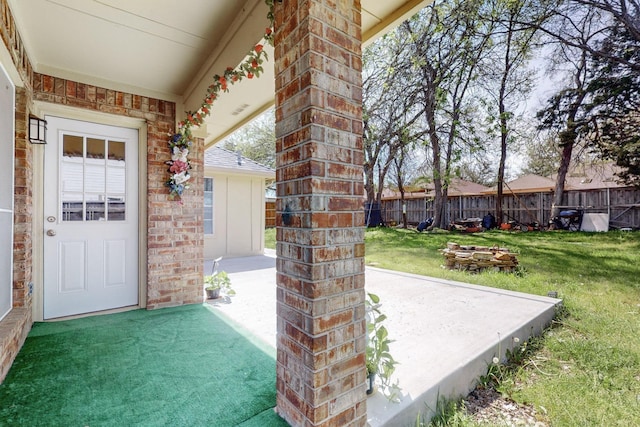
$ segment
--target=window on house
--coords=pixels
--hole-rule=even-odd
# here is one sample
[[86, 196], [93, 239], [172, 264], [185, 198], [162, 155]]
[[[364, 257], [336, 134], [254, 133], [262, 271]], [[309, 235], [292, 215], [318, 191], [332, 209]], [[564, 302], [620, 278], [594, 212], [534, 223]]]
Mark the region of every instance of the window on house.
[[14, 86], [0, 65], [0, 148], [4, 154], [0, 157], [0, 320], [12, 309], [12, 275], [13, 265], [12, 261], [13, 247], [13, 226], [14, 167]]
[[205, 178], [204, 183], [204, 235], [214, 235], [214, 192], [213, 188], [214, 180], [213, 178]]
[[125, 221], [125, 185], [125, 143], [121, 141], [116, 141], [79, 135], [64, 134], [63, 139], [63, 156], [60, 163], [60, 167], [63, 191], [61, 196], [62, 204], [62, 221]]

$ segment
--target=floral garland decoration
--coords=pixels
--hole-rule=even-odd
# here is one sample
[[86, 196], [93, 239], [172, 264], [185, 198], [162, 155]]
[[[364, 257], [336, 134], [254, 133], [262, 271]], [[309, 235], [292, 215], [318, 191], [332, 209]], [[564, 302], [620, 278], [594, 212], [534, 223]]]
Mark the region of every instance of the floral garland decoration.
[[[169, 135], [168, 145], [171, 152], [171, 160], [166, 162], [170, 176], [165, 184], [169, 189], [169, 199], [176, 199], [180, 200], [183, 193], [190, 185], [189, 181], [191, 177], [188, 170], [192, 167], [188, 158], [189, 150], [192, 144], [191, 128], [202, 125], [205, 118], [210, 115], [213, 102], [219, 97], [220, 93], [229, 91], [229, 86], [241, 81], [245, 78], [250, 79], [259, 77], [263, 72], [262, 64], [268, 57], [263, 44], [257, 44], [247, 55], [242, 63], [235, 68], [228, 67], [221, 76], [217, 74], [213, 77], [213, 82], [209, 87], [200, 107], [195, 111], [186, 112], [188, 118], [179, 122], [176, 132]], [[267, 17], [271, 25], [266, 28], [263, 38], [264, 42], [273, 46], [274, 10], [275, 1], [281, 2], [281, 0], [264, 0], [269, 8]]]
[[171, 160], [166, 162], [169, 167], [170, 178], [165, 184], [170, 190], [169, 199], [180, 198], [185, 190], [189, 188], [190, 184], [188, 181], [191, 178], [188, 170], [192, 168], [188, 158], [189, 150], [192, 145], [190, 127], [182, 127], [180, 131], [172, 135], [168, 143], [171, 151]]

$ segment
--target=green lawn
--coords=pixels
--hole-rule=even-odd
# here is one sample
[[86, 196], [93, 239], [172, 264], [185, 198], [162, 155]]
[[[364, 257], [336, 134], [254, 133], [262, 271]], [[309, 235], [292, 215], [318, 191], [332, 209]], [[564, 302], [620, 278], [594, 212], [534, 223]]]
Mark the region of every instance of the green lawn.
[[[626, 232], [593, 233], [539, 232], [522, 233], [497, 231], [473, 234], [443, 233], [420, 233], [410, 230], [379, 228], [366, 231], [366, 263], [373, 266], [542, 295], [555, 290], [565, 302], [566, 314], [542, 339], [538, 348], [499, 390], [519, 402], [533, 404], [539, 413], [546, 414], [552, 426], [587, 426], [640, 425], [640, 233]], [[520, 266], [517, 274], [493, 273], [471, 274], [443, 269], [440, 251], [448, 241], [471, 245], [507, 247], [518, 254]], [[275, 248], [275, 230], [268, 230], [267, 245]]]

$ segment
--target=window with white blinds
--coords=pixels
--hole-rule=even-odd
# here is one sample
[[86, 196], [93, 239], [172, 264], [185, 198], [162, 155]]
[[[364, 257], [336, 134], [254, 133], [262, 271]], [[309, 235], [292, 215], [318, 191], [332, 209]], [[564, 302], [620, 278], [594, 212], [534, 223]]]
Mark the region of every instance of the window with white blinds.
[[204, 183], [204, 235], [213, 235], [215, 230], [214, 217], [214, 178], [205, 178]]

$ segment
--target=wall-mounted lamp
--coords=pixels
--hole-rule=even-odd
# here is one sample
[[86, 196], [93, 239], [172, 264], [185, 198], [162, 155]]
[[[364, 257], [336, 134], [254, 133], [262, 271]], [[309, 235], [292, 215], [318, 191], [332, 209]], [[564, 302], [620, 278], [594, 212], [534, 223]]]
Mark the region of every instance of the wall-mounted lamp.
[[33, 144], [46, 144], [46, 134], [47, 124], [46, 120], [40, 119], [34, 116], [29, 116], [29, 141]]
[[292, 212], [288, 204], [287, 203], [284, 210], [281, 215], [282, 217], [282, 221], [283, 225], [288, 226], [290, 226], [292, 222]]

